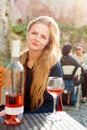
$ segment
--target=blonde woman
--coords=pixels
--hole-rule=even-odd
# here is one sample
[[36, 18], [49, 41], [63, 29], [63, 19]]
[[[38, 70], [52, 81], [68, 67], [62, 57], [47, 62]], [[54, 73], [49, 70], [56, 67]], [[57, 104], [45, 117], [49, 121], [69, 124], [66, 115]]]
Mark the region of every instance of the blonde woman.
[[[53, 108], [53, 99], [51, 95], [47, 93], [46, 89], [47, 85], [47, 81], [49, 76], [56, 76], [60, 77], [62, 76], [61, 67], [59, 63], [60, 57], [60, 48], [59, 44], [60, 34], [59, 29], [56, 23], [52, 17], [46, 16], [41, 16], [35, 19], [30, 22], [27, 28], [27, 34], [26, 32], [28, 50], [24, 52], [23, 53], [21, 56], [20, 61], [23, 65], [25, 70], [25, 82], [24, 87], [25, 92], [24, 103], [25, 101], [24, 108], [24, 112], [38, 113], [41, 112], [52, 112]], [[57, 110], [62, 110], [62, 104], [60, 101], [60, 98], [58, 98], [59, 100], [57, 100]], [[59, 106], [58, 104], [59, 101]]]

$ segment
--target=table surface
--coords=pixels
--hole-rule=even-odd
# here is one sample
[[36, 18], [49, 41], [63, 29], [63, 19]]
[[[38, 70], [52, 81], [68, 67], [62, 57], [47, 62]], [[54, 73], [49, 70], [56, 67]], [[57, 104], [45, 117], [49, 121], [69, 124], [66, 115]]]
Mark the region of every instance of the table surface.
[[74, 119], [65, 112], [64, 111], [62, 112], [57, 112], [56, 114], [56, 118], [59, 117], [62, 119], [54, 122], [52, 122], [47, 119], [47, 115], [51, 113], [47, 113], [41, 114], [43, 113], [39, 114], [24, 114], [23, 121], [23, 123], [19, 125], [15, 126], [11, 126], [4, 124], [1, 122], [2, 120], [0, 119], [0, 130], [87, 130], [87, 128], [86, 128], [81, 124]]

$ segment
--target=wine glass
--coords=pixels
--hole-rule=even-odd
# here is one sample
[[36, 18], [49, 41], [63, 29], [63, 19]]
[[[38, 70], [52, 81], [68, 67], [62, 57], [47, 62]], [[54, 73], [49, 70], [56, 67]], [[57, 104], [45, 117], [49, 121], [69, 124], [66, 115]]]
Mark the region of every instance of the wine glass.
[[[64, 90], [64, 82], [62, 77], [49, 77], [47, 87], [47, 92], [53, 96], [53, 113], [52, 114], [47, 116], [47, 119], [52, 120], [50, 121], [58, 120], [58, 117], [56, 115], [56, 104], [57, 98]], [[60, 121], [60, 118], [59, 119]]]

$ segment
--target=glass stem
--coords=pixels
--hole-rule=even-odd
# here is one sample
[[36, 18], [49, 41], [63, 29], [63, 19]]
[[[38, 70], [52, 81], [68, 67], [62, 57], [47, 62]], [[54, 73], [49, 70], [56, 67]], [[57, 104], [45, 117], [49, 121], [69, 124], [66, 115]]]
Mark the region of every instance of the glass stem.
[[53, 99], [53, 113], [56, 114], [56, 98], [58, 97], [54, 96]]

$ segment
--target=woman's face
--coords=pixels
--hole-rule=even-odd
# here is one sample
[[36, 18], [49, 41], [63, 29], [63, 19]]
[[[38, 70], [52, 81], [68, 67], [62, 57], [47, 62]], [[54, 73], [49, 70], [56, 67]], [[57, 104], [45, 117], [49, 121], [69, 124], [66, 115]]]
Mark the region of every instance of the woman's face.
[[29, 50], [36, 51], [42, 51], [49, 42], [50, 34], [50, 32], [48, 26], [44, 24], [40, 23], [35, 23], [37, 24], [32, 25], [30, 29], [27, 34], [27, 42]]
[[83, 51], [82, 47], [78, 46], [76, 48], [76, 54], [79, 56], [83, 54]]

